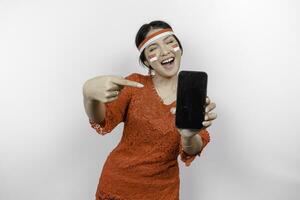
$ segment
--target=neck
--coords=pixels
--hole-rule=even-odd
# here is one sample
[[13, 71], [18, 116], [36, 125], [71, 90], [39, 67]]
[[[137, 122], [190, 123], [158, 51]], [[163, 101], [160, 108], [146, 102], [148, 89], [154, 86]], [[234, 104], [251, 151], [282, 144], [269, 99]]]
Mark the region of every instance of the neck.
[[177, 88], [177, 82], [178, 76], [177, 74], [171, 77], [165, 77], [159, 75], [159, 74], [155, 74], [157, 75], [153, 76], [153, 82], [155, 83], [156, 87], [161, 88], [163, 90], [176, 90]]

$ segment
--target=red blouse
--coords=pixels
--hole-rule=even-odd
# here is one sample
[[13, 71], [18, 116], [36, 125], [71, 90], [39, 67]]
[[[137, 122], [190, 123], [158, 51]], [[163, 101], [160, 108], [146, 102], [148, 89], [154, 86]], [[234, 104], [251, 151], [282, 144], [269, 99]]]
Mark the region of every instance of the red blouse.
[[105, 104], [106, 108], [105, 118], [99, 125], [90, 119], [89, 121], [91, 125], [99, 134], [104, 135], [111, 132], [120, 122], [124, 122], [124, 128], [121, 140], [109, 155], [103, 167], [96, 194], [96, 200], [179, 200], [179, 189], [180, 181], [179, 179], [178, 154], [180, 158], [188, 167], [198, 154], [199, 157], [202, 150], [210, 140], [209, 134], [206, 130], [202, 130], [198, 133], [201, 137], [203, 142], [203, 146], [200, 152], [195, 155], [189, 155], [184, 152], [181, 145], [181, 138], [175, 126], [175, 115], [170, 112], [171, 108], [176, 106], [176, 101], [168, 105], [164, 104], [155, 89], [151, 76], [134, 73], [125, 78], [144, 84], [144, 88], [127, 87], [125, 86], [121, 91], [117, 100]]

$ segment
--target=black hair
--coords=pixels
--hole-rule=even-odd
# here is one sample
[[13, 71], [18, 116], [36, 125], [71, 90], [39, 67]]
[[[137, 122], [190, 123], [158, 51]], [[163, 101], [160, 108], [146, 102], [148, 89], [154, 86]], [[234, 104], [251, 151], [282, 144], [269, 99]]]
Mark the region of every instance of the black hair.
[[[163, 21], [153, 21], [149, 23], [142, 25], [136, 35], [135, 40], [136, 47], [138, 48], [138, 47], [143, 41], [146, 37], [147, 34], [153, 29], [164, 29], [168, 28], [172, 29], [172, 27], [167, 23]], [[141, 53], [139, 57], [139, 62], [141, 63], [149, 69], [149, 74], [152, 69], [152, 67], [151, 66], [147, 66], [145, 62], [146, 61], [145, 52], [145, 48]], [[183, 53], [183, 49], [179, 40], [175, 35], [173, 35], [177, 41], [181, 50], [182, 54]]]

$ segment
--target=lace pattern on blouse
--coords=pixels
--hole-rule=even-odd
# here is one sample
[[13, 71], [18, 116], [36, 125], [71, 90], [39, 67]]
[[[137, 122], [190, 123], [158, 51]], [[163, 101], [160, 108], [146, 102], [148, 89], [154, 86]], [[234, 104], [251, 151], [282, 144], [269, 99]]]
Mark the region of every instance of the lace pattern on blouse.
[[[101, 174], [101, 184], [99, 183], [96, 195], [96, 200], [129, 200], [136, 199], [135, 194], [142, 196], [144, 193], [146, 197], [138, 199], [148, 200], [159, 199], [163, 196], [170, 200], [179, 199], [179, 179], [178, 158], [185, 163], [185, 166], [189, 166], [196, 157], [200, 155], [202, 151], [210, 140], [209, 133], [205, 130], [201, 130], [198, 134], [201, 136], [203, 144], [199, 152], [195, 155], [189, 155], [183, 150], [180, 135], [175, 125], [175, 117], [170, 111], [171, 107], [176, 106], [176, 101], [168, 105], [163, 103], [156, 92], [151, 83], [150, 77], [138, 74], [132, 74], [126, 78], [144, 84], [143, 88], [125, 87], [122, 89], [117, 100], [112, 102], [105, 103], [106, 110], [104, 120], [99, 123], [90, 119], [89, 120], [91, 127], [97, 131], [100, 135], [104, 135], [112, 131], [119, 123], [124, 122], [124, 127], [121, 141], [110, 154], [106, 161]], [[147, 183], [151, 178], [151, 184], [162, 187], [173, 185], [155, 193], [147, 191], [149, 184], [142, 184], [138, 187], [124, 189], [124, 185], [129, 184], [135, 184], [137, 179], [142, 182]], [[152, 194], [156, 197], [151, 198]], [[127, 176], [123, 176], [124, 172]]]
[[106, 192], [102, 191], [100, 191], [96, 196], [96, 200], [127, 200], [123, 198], [122, 198], [119, 196], [114, 194], [110, 194]]

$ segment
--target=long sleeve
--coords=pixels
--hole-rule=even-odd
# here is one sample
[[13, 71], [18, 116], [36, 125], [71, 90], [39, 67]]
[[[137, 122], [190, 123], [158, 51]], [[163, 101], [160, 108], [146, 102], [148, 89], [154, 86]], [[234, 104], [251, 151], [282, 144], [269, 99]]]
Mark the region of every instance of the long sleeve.
[[181, 141], [180, 139], [180, 148], [179, 146], [180, 153], [179, 153], [181, 161], [183, 161], [184, 162], [186, 166], [190, 166], [191, 162], [195, 159], [198, 154], [199, 157], [202, 151], [205, 147], [210, 141], [210, 136], [207, 130], [202, 130], [198, 133], [202, 139], [203, 144], [200, 150], [197, 154], [193, 155], [189, 155], [185, 152], [184, 152]]
[[[128, 106], [130, 102], [132, 93], [132, 88], [128, 86], [124, 86], [124, 87], [120, 92], [118, 98], [114, 101], [106, 103], [105, 104], [106, 111], [104, 120], [100, 123], [96, 123], [96, 122], [90, 119], [89, 120], [90, 125], [91, 123], [91, 127], [95, 129], [99, 134], [104, 135], [111, 132], [120, 122], [124, 122], [126, 119], [127, 112]], [[134, 73], [124, 78], [126, 79], [134, 81], [138, 81], [138, 74]]]

